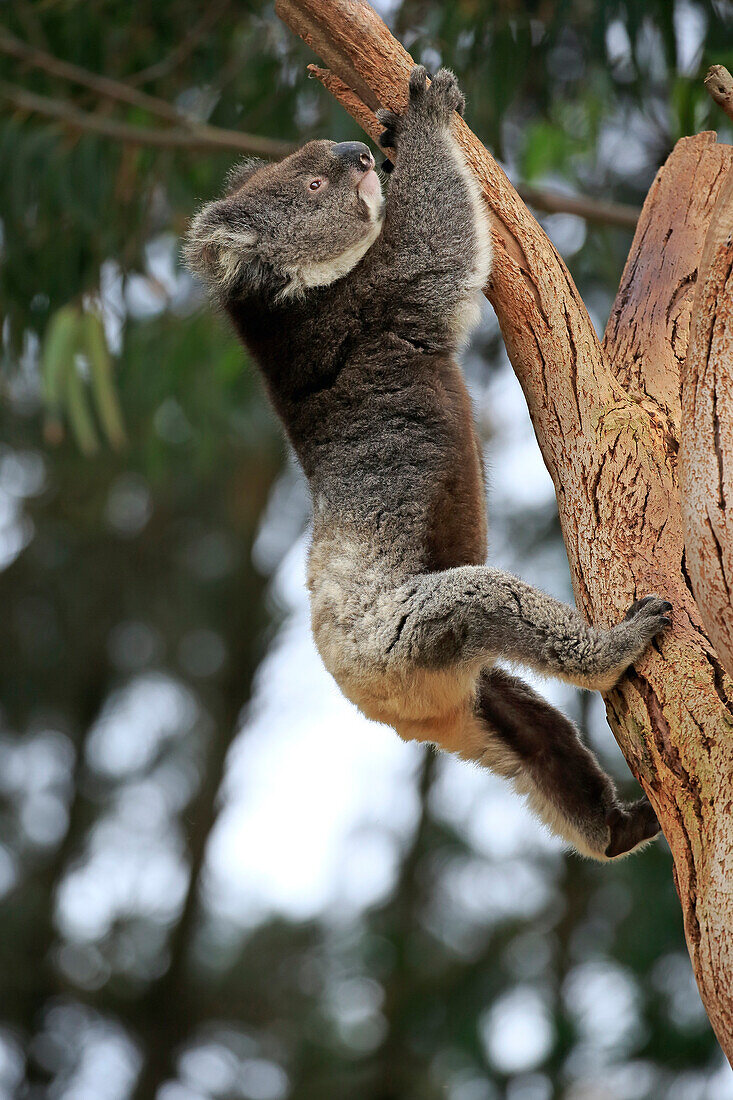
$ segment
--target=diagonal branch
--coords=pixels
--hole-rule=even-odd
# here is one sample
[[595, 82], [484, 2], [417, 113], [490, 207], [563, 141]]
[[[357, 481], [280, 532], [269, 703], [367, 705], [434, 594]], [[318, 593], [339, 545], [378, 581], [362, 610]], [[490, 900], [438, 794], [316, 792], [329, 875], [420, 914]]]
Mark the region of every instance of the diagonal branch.
[[[525, 202], [543, 212], [572, 214], [592, 222], [634, 229], [641, 210], [630, 205], [593, 200], [585, 197], [568, 196], [552, 190], [519, 184], [516, 191]], [[377, 139], [382, 130], [373, 113], [349, 85], [329, 70], [310, 63], [308, 69], [310, 74], [321, 82], [355, 119], [378, 145]]]
[[[637, 208], [629, 205], [598, 201], [582, 197], [569, 196], [547, 189], [518, 184], [517, 192], [528, 204], [543, 212], [572, 214], [592, 222], [634, 229], [641, 211]], [[312, 64], [307, 67], [310, 74], [321, 82], [372, 138], [376, 145], [382, 129], [371, 112], [353, 90], [342, 80], [329, 70]]]
[[91, 90], [100, 96], [138, 108], [171, 122], [195, 125], [194, 121], [166, 101], [141, 91], [123, 82], [91, 71], [59, 58], [41, 49], [31, 46], [4, 29], [0, 27], [0, 52], [13, 57], [36, 69], [70, 82], [78, 84]]
[[526, 204], [545, 213], [562, 213], [571, 214], [593, 223], [615, 226], [620, 228], [635, 229], [640, 215], [640, 208], [628, 204], [590, 199], [584, 196], [571, 196], [549, 189], [518, 183], [516, 187], [517, 192]]
[[10, 83], [0, 82], [0, 96], [21, 111], [40, 114], [53, 119], [71, 130], [94, 133], [124, 143], [162, 148], [201, 149], [222, 149], [237, 150], [241, 153], [278, 159], [292, 151], [292, 146], [284, 142], [210, 127], [187, 126], [183, 128], [169, 129], [135, 126], [113, 120], [101, 115], [79, 110], [65, 102], [31, 92]]
[[[163, 120], [183, 127], [194, 139], [191, 146], [220, 147], [254, 155], [277, 158], [287, 155], [294, 148], [287, 143], [199, 123], [163, 99], [148, 94], [125, 82], [101, 75], [59, 58], [41, 49], [27, 44], [4, 28], [0, 28], [0, 51], [38, 70], [89, 89], [99, 96], [143, 110]], [[113, 122], [111, 131], [105, 133], [101, 126], [103, 120], [100, 116], [88, 115], [83, 126], [79, 120], [79, 129], [93, 129], [98, 133], [139, 144], [183, 145], [182, 134], [170, 141], [153, 140], [154, 136], [166, 132], [128, 127], [127, 134], [132, 135], [137, 129], [141, 131], [137, 136], [122, 137], [119, 127], [127, 124]], [[67, 121], [58, 112], [62, 105], [70, 111], [76, 109], [57, 100], [50, 100], [56, 112], [52, 117]], [[39, 106], [29, 109], [48, 114], [48, 104], [46, 112]], [[27, 97], [35, 93], [23, 92]], [[83, 112], [76, 112], [80, 119]]]

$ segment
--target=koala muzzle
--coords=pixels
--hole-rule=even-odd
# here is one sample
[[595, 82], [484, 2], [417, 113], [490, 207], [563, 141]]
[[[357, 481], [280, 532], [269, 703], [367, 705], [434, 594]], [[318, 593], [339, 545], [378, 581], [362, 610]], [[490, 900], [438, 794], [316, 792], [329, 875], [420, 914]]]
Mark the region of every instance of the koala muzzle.
[[375, 161], [369, 149], [364, 143], [352, 141], [335, 144], [330, 150], [333, 155], [350, 167], [355, 168], [366, 173], [374, 167]]

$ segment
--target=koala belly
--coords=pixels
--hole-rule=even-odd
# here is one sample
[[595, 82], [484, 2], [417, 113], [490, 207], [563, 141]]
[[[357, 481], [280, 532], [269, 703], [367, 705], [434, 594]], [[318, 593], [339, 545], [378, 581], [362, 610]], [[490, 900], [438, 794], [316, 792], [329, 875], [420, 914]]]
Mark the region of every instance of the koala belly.
[[312, 631], [319, 654], [343, 693], [367, 718], [393, 727], [402, 739], [429, 742], [474, 759], [486, 737], [475, 716], [475, 693], [478, 670], [452, 665], [444, 668], [424, 667], [392, 647], [406, 608], [398, 593], [402, 579], [392, 573], [387, 562], [366, 551], [362, 543], [339, 539], [337, 547], [314, 543], [309, 565]]

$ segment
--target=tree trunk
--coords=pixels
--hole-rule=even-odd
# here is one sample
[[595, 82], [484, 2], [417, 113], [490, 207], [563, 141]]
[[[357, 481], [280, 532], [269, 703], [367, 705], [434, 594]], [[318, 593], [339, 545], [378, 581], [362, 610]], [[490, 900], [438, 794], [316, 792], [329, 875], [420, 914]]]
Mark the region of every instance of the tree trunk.
[[680, 477], [687, 566], [694, 595], [709, 635], [727, 672], [733, 675], [733, 608], [730, 603], [733, 586], [733, 520], [727, 506], [733, 497], [733, 172], [729, 172], [721, 189], [706, 238], [693, 305], [688, 349], [682, 372], [682, 428], [680, 438]]
[[[694, 283], [712, 211], [733, 154], [733, 148], [716, 144], [714, 133], [681, 140], [654, 181], [643, 210], [602, 346], [564, 263], [499, 167], [461, 118], [455, 117], [455, 133], [478, 180], [493, 220], [495, 259], [487, 294], [499, 319], [509, 356], [523, 389], [542, 454], [553, 479], [577, 602], [591, 621], [607, 627], [620, 619], [633, 599], [653, 591], [672, 600], [674, 625], [606, 698], [609, 722], [629, 764], [654, 806], [671, 849], [691, 960], [709, 1019], [728, 1058], [733, 1057], [733, 735], [733, 685], [708, 639], [686, 570], [677, 466], [680, 432], [680, 367], [686, 355]], [[412, 60], [365, 0], [277, 0], [277, 12], [330, 67], [312, 70], [374, 140], [381, 129], [372, 112], [379, 106], [403, 110]], [[709, 353], [723, 358], [721, 341]], [[700, 453], [710, 454], [709, 432]], [[719, 363], [717, 379], [727, 377]]]

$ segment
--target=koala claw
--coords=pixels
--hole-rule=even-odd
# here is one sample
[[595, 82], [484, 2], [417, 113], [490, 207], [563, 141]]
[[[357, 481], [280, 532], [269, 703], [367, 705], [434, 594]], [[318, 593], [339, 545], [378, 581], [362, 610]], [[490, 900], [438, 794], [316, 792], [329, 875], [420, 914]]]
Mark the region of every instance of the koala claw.
[[384, 148], [397, 149], [401, 134], [408, 119], [419, 119], [435, 125], [448, 125], [453, 112], [463, 113], [465, 106], [465, 99], [459, 88], [456, 77], [449, 69], [439, 69], [431, 83], [427, 84], [428, 75], [424, 66], [415, 66], [411, 73], [409, 83], [409, 106], [405, 116], [388, 109], [377, 109], [376, 118], [385, 128], [378, 140], [378, 144]]
[[383, 132], [378, 139], [378, 143], [381, 147], [396, 149], [397, 147], [401, 120], [399, 115], [388, 109], [378, 109], [376, 112], [376, 118], [385, 128]]
[[650, 638], [671, 625], [672, 621], [667, 613], [671, 611], [673, 606], [669, 601], [650, 595], [636, 601], [631, 605], [624, 618], [624, 622], [632, 622]]
[[442, 105], [449, 114], [454, 110], [462, 115], [465, 109], [465, 98], [459, 87], [456, 76], [449, 70], [442, 67], [435, 76], [427, 92], [428, 96], [435, 100], [440, 99]]
[[422, 65], [415, 65], [411, 71], [409, 79], [409, 92], [411, 101], [419, 99], [425, 92], [427, 88], [427, 77], [428, 79], [427, 69]]

